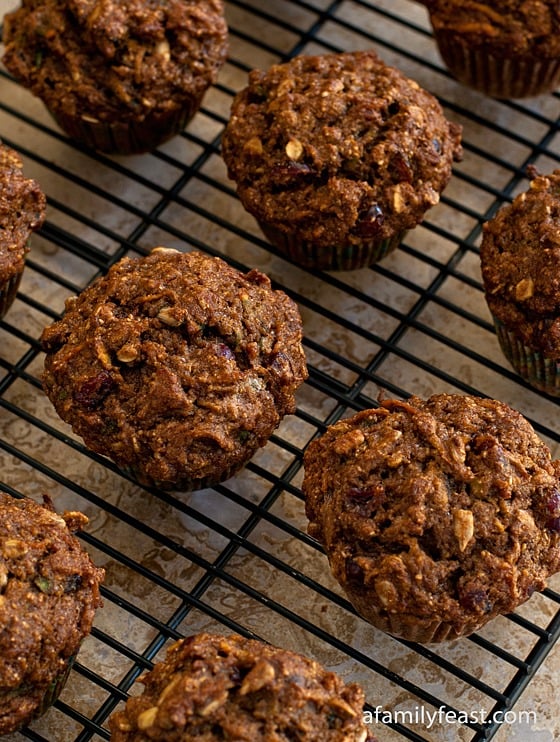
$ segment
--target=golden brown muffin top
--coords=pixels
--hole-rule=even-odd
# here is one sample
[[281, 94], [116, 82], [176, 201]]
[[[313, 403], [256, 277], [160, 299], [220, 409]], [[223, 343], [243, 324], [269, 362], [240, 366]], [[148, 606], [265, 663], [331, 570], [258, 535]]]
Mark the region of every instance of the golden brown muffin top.
[[18, 153], [12, 149], [0, 143], [0, 276], [3, 280], [21, 271], [30, 233], [41, 226], [45, 216], [46, 198], [37, 182], [23, 175], [23, 164]]
[[364, 698], [362, 690], [355, 684], [344, 684], [340, 678], [314, 661], [296, 653], [235, 635], [227, 637], [208, 634], [200, 634], [176, 642], [168, 650], [166, 658], [140, 679], [145, 687], [143, 694], [128, 699], [124, 710], [114, 713], [109, 722], [113, 742], [185, 742], [196, 739], [200, 742], [216, 742], [227, 739], [243, 742], [362, 742], [375, 742], [368, 734], [362, 717]]
[[21, 7], [4, 17], [5, 64], [18, 80], [46, 102], [55, 111], [78, 115], [89, 115], [101, 120], [142, 119], [147, 113], [180, 109], [185, 98], [197, 97], [214, 82], [227, 53], [227, 29], [221, 0], [65, 0], [23, 0]]
[[139, 481], [181, 488], [193, 480], [215, 478], [218, 482], [230, 467], [241, 463], [268, 439], [284, 415], [295, 411], [295, 391], [307, 376], [300, 315], [297, 306], [284, 292], [273, 289], [269, 278], [255, 269], [244, 275], [222, 260], [197, 252], [184, 253], [160, 247], [141, 259], [124, 258], [79, 295], [68, 300], [63, 318], [44, 330], [42, 340], [46, 355], [43, 381], [46, 392], [60, 414], [93, 450], [106, 454], [133, 473]]
[[560, 222], [560, 169], [548, 175], [538, 175], [531, 181], [529, 189], [516, 196], [512, 204], [506, 205], [489, 221], [484, 224], [480, 251], [482, 275], [487, 303], [494, 316], [519, 335], [527, 345], [555, 358], [560, 357], [560, 240], [558, 226]]
[[251, 71], [247, 87], [236, 96], [222, 141], [222, 151], [230, 179], [236, 181], [238, 194], [245, 208], [259, 220], [325, 248], [343, 244], [357, 244], [373, 238], [382, 240], [418, 224], [429, 207], [436, 204], [451, 175], [452, 160], [461, 158], [460, 127], [447, 121], [437, 100], [393, 67], [386, 65], [373, 51], [298, 57], [264, 71]]
[[310, 532], [324, 545], [336, 577], [348, 591], [376, 604], [383, 612], [414, 615], [421, 619], [437, 617], [458, 625], [511, 610], [545, 585], [546, 578], [560, 569], [560, 462], [551, 461], [550, 452], [521, 414], [498, 401], [460, 395], [438, 394], [424, 401], [414, 396], [408, 401], [386, 400], [376, 409], [363, 411], [330, 427], [322, 437], [310, 444], [305, 455], [304, 491]]
[[9, 732], [31, 717], [37, 709], [49, 687], [65, 670], [68, 662], [77, 651], [82, 640], [90, 631], [95, 611], [101, 603], [99, 587], [105, 572], [96, 567], [73, 533], [87, 524], [87, 517], [80, 512], [66, 512], [61, 515], [56, 514], [49, 498], [41, 505], [29, 499], [17, 499], [0, 491], [0, 642], [0, 735]]
[[491, 2], [481, 2], [477, 0], [420, 0], [429, 9], [431, 22], [436, 32], [452, 34], [475, 46], [485, 45], [499, 53], [508, 56], [514, 56], [520, 54], [533, 54], [538, 58], [560, 57], [560, 7], [556, 0], [495, 0]]

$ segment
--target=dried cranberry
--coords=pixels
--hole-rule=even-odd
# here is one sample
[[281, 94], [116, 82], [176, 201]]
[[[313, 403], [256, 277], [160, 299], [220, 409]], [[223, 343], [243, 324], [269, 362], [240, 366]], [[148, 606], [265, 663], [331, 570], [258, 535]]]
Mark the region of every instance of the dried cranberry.
[[379, 484], [361, 488], [359, 487], [351, 487], [347, 493], [347, 497], [351, 500], [361, 503], [365, 502], [369, 503], [380, 504], [384, 498], [385, 492], [383, 486]]
[[350, 558], [346, 562], [345, 568], [346, 574], [348, 581], [353, 582], [357, 582], [362, 583], [363, 581], [364, 573], [362, 567], [356, 563]]
[[380, 231], [385, 219], [385, 216], [381, 208], [378, 204], [374, 204], [366, 211], [361, 214], [356, 225], [356, 232], [361, 236], [365, 238], [375, 238]]
[[548, 511], [552, 514], [560, 513], [560, 491], [555, 489], [553, 493], [547, 503], [547, 507]]
[[218, 343], [216, 347], [217, 347], [217, 355], [225, 358], [229, 360], [235, 360], [235, 355], [229, 346], [224, 343]]
[[106, 370], [102, 370], [94, 376], [86, 380], [74, 394], [74, 400], [88, 410], [94, 410], [110, 392], [114, 387], [116, 383], [110, 373]]
[[548, 530], [560, 533], [560, 516], [556, 516], [558, 517], [551, 517], [547, 522], [546, 526]]
[[315, 174], [315, 171], [311, 167], [304, 163], [293, 161], [288, 161], [275, 164], [272, 168], [271, 177], [277, 185], [289, 185], [301, 179]]
[[479, 613], [487, 613], [492, 609], [492, 605], [485, 590], [478, 588], [472, 588], [460, 594], [459, 599], [461, 606], [467, 610]]
[[390, 167], [396, 177], [397, 181], [411, 183], [413, 179], [413, 171], [410, 162], [406, 156], [399, 152], [398, 152], [391, 158]]

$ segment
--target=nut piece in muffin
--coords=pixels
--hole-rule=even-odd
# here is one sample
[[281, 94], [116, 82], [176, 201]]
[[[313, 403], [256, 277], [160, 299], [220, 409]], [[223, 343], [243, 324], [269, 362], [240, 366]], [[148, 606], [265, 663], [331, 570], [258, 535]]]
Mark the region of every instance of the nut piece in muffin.
[[537, 175], [535, 169], [529, 169], [532, 179], [528, 190], [517, 195], [511, 204], [504, 207], [489, 221], [484, 224], [480, 253], [482, 274], [486, 300], [494, 321], [499, 342], [504, 354], [518, 374], [536, 389], [555, 396], [560, 396], [560, 245], [558, 239], [558, 226], [560, 218], [560, 169], [548, 175]]
[[24, 0], [19, 8], [5, 16], [3, 38], [5, 46], [4, 63], [18, 81], [41, 99], [62, 129], [75, 140], [102, 151], [126, 154], [151, 150], [180, 131], [198, 109], [206, 91], [216, 80], [227, 53], [227, 28], [222, 0], [104, 0]]
[[61, 417], [81, 436], [90, 449], [108, 456], [142, 483], [180, 490], [196, 489], [222, 481], [242, 467], [269, 438], [285, 414], [295, 412], [295, 391], [307, 377], [300, 313], [296, 305], [284, 292], [272, 289], [270, 279], [255, 269], [244, 275], [222, 260], [197, 252], [183, 253], [167, 248], [157, 248], [141, 259], [123, 258], [107, 274], [67, 302], [64, 317], [43, 331], [42, 342], [46, 354], [43, 381], [45, 391]]
[[202, 633], [176, 642], [168, 649], [166, 657], [140, 679], [145, 688], [141, 695], [129, 698], [124, 709], [113, 714], [109, 721], [112, 742], [140, 742], [146, 740], [198, 740], [202, 742], [216, 742], [227, 739], [239, 742], [292, 742], [374, 742], [363, 721], [364, 693], [356, 683], [345, 684], [336, 674], [325, 669], [316, 662], [299, 654], [235, 635], [227, 637]]
[[41, 505], [27, 498], [17, 499], [0, 491], [0, 644], [0, 734], [7, 734], [18, 729], [46, 711], [60, 693], [82, 641], [90, 632], [96, 609], [101, 605], [99, 587], [105, 571], [96, 567], [74, 534], [87, 523], [87, 516], [78, 512], [55, 513], [49, 498]]
[[428, 9], [436, 43], [443, 60], [451, 73], [461, 82], [490, 96], [501, 98], [522, 98], [550, 92], [560, 84], [560, 7], [557, 0], [495, 0], [491, 3], [468, 0], [420, 0]]
[[236, 95], [222, 141], [222, 155], [243, 206], [254, 216], [271, 243], [297, 263], [312, 269], [354, 269], [372, 264], [398, 246], [405, 232], [421, 222], [427, 210], [437, 203], [451, 176], [453, 159], [461, 159], [461, 127], [447, 121], [437, 99], [399, 71], [385, 64], [372, 50], [316, 56], [298, 56], [286, 63], [274, 65], [267, 71], [252, 70], [246, 88]]
[[305, 455], [304, 490], [310, 533], [324, 545], [332, 571], [358, 612], [367, 620], [388, 633], [419, 642], [435, 642], [470, 634], [499, 614], [510, 612], [544, 586], [548, 577], [560, 569], [560, 462], [552, 461], [549, 450], [522, 415], [502, 402], [469, 396], [438, 393], [425, 401], [413, 396], [409, 401], [386, 400], [377, 409], [365, 410], [328, 428], [323, 436], [310, 444]]
[[31, 233], [40, 228], [45, 218], [46, 198], [37, 182], [23, 176], [23, 164], [17, 152], [0, 143], [0, 318], [3, 317], [13, 302], [17, 292], [25, 266], [25, 256], [29, 249], [28, 244]]

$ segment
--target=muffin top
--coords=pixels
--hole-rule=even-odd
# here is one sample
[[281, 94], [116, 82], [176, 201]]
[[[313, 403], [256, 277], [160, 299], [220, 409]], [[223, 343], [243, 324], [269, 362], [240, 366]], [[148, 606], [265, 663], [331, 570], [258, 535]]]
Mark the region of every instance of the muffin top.
[[138, 480], [180, 488], [182, 482], [216, 476], [217, 480], [266, 442], [284, 414], [295, 411], [295, 390], [307, 376], [300, 315], [296, 304], [282, 291], [272, 290], [270, 279], [255, 269], [244, 275], [222, 260], [197, 252], [183, 253], [161, 247], [142, 259], [124, 258], [78, 296], [68, 300], [63, 318], [44, 330], [42, 340], [46, 355], [43, 381], [46, 392], [60, 414], [93, 450], [110, 456], [121, 466], [131, 469]]
[[227, 54], [227, 31], [222, 0], [73, 0], [23, 0], [21, 7], [4, 17], [5, 64], [18, 80], [44, 100], [49, 108], [72, 115], [88, 115], [99, 120], [142, 120], [147, 113], [163, 113], [181, 108], [185, 99], [198, 98], [215, 80]]
[[56, 514], [47, 496], [43, 506], [29, 499], [17, 499], [0, 491], [0, 641], [0, 735], [9, 732], [31, 717], [38, 708], [49, 686], [64, 673], [69, 660], [77, 651], [82, 640], [90, 631], [96, 608], [101, 604], [99, 586], [105, 571], [96, 567], [73, 534], [87, 523], [87, 517], [79, 512], [66, 512], [61, 515]]
[[0, 144], [0, 276], [4, 280], [22, 271], [27, 244], [31, 232], [41, 226], [45, 217], [46, 199], [38, 184], [33, 180], [24, 177], [22, 169], [23, 165], [19, 155], [7, 146]]
[[480, 253], [482, 274], [487, 303], [493, 315], [518, 334], [528, 346], [539, 350], [545, 355], [556, 358], [560, 356], [560, 240], [558, 234], [560, 219], [560, 169], [549, 175], [539, 175], [533, 178], [527, 191], [516, 196], [512, 203], [504, 207], [489, 221], [484, 224]]
[[545, 585], [545, 579], [560, 568], [560, 462], [551, 461], [550, 451], [522, 415], [501, 402], [462, 395], [437, 394], [424, 401], [414, 396], [408, 401], [386, 400], [379, 408], [363, 411], [330, 427], [322, 437], [310, 444], [305, 455], [304, 489], [310, 533], [324, 545], [336, 577], [352, 596], [375, 603], [383, 613], [412, 615], [425, 620], [435, 616], [458, 626], [484, 624], [487, 618], [511, 610]]
[[245, 208], [259, 220], [319, 246], [331, 247], [335, 244], [357, 244], [369, 239], [382, 240], [418, 224], [428, 208], [436, 204], [450, 177], [452, 161], [461, 157], [460, 127], [447, 121], [437, 100], [397, 70], [386, 65], [373, 51], [298, 57], [286, 63], [274, 65], [266, 72], [255, 70], [250, 73], [247, 87], [236, 96], [222, 142], [222, 151], [230, 179], [236, 181], [238, 194]]
[[355, 684], [344, 684], [340, 678], [314, 661], [295, 653], [235, 635], [226, 637], [206, 633], [175, 642], [168, 650], [166, 658], [140, 679], [145, 687], [143, 694], [128, 699], [125, 709], [114, 714], [109, 721], [113, 742], [143, 742], [149, 740], [161, 740], [213, 742], [226, 739], [250, 742], [268, 741], [333, 742], [375, 742], [368, 735], [362, 718], [364, 698], [362, 690]]
[[533, 54], [538, 58], [554, 58], [560, 56], [560, 7], [557, 0], [495, 0], [491, 3], [471, 0], [419, 0], [428, 8], [434, 31], [454, 35], [474, 46], [486, 46], [498, 53], [507, 56], [515, 56], [521, 54]]

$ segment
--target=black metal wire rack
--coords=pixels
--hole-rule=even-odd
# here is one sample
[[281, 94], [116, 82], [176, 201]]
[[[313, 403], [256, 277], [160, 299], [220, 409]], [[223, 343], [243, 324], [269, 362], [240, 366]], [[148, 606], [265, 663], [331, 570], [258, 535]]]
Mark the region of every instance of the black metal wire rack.
[[[6, 739], [69, 742], [108, 740], [107, 719], [172, 639], [201, 630], [241, 633], [305, 653], [365, 688], [372, 728], [382, 740], [554, 740], [560, 736], [554, 709], [554, 675], [560, 671], [560, 583], [557, 579], [512, 615], [496, 619], [476, 635], [450, 644], [420, 647], [385, 636], [357, 617], [330, 575], [325, 556], [307, 533], [300, 489], [302, 452], [309, 441], [340, 417], [373, 404], [381, 390], [395, 397], [451, 390], [499, 398], [525, 413], [556, 456], [559, 447], [558, 402], [535, 392], [517, 378], [499, 352], [481, 289], [477, 247], [482, 223], [526, 184], [525, 167], [533, 162], [543, 173], [558, 167], [560, 98], [555, 94], [523, 102], [492, 101], [457, 84], [443, 67], [432, 40], [425, 8], [412, 0], [266, 0], [227, 1], [232, 50], [218, 82], [185, 132], [149, 155], [111, 158], [74, 145], [56, 128], [43, 106], [0, 68], [0, 137], [23, 155], [26, 174], [40, 181], [48, 197], [48, 221], [35, 239], [17, 301], [0, 325], [0, 446], [1, 486], [10, 493], [38, 498], [48, 491], [59, 508], [77, 508], [87, 513], [91, 522], [82, 540], [96, 562], [107, 569], [103, 605], [62, 696], [43, 718]], [[124, 254], [144, 254], [157, 244], [218, 254], [242, 270], [259, 267], [298, 302], [302, 312], [310, 377], [298, 396], [298, 412], [286, 420], [244, 471], [219, 487], [187, 495], [143, 489], [124, 477], [110, 462], [89, 452], [57, 417], [40, 389], [42, 356], [38, 340], [43, 327], [61, 314], [65, 298], [83, 288]], [[449, 118], [463, 124], [465, 155], [442, 199], [399, 250], [371, 269], [342, 273], [315, 273], [293, 266], [270, 247], [237, 200], [219, 154], [220, 139], [233, 94], [245, 84], [247, 71], [299, 54], [373, 47], [379, 54], [439, 97]]]

